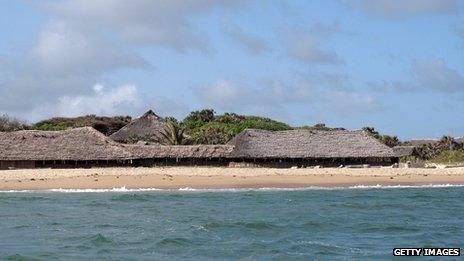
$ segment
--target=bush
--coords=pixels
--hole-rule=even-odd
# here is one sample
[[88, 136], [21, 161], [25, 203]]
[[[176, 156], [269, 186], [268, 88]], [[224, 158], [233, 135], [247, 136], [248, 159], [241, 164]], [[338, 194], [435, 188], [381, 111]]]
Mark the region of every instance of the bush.
[[195, 121], [210, 122], [214, 120], [215, 115], [215, 111], [212, 109], [204, 109], [200, 111], [193, 111], [186, 117], [184, 121]]
[[71, 129], [73, 127], [66, 124], [65, 123], [59, 124], [41, 123], [33, 126], [33, 129], [44, 131], [58, 131]]
[[65, 130], [74, 128], [85, 127], [92, 127], [96, 129], [106, 135], [110, 135], [117, 131], [126, 125], [131, 121], [131, 117], [127, 116], [106, 117], [102, 117], [93, 115], [88, 115], [79, 117], [71, 118], [60, 118], [62, 117], [53, 118], [41, 121], [33, 125], [32, 128], [39, 130], [48, 131]]
[[398, 138], [397, 136], [382, 135], [372, 127], [363, 127], [362, 130], [366, 132], [372, 136], [373, 137], [377, 139], [384, 144], [390, 147], [394, 147], [402, 144]]
[[94, 123], [92, 127], [98, 131], [106, 135], [108, 134], [109, 130], [109, 126], [103, 123], [99, 122], [95, 123]]
[[4, 115], [0, 116], [0, 131], [5, 132], [15, 131], [22, 130], [30, 128], [29, 127], [26, 123], [16, 118], [8, 116], [9, 115]]
[[445, 150], [439, 153], [435, 158], [431, 159], [432, 162], [442, 164], [451, 164], [464, 163], [464, 150], [460, 149], [462, 150]]
[[215, 124], [208, 124], [201, 128], [196, 132], [192, 136], [193, 142], [196, 144], [224, 144], [226, 143], [235, 136], [234, 132], [231, 127], [223, 124], [217, 123]]
[[244, 116], [233, 113], [228, 113], [218, 116], [214, 116], [214, 110], [208, 109], [204, 110], [191, 112], [181, 123], [181, 126], [185, 129], [187, 134], [191, 137], [194, 144], [222, 144], [226, 143], [236, 135], [247, 128], [261, 129], [266, 130], [288, 130], [292, 128], [284, 123], [272, 120], [268, 118], [252, 116]]

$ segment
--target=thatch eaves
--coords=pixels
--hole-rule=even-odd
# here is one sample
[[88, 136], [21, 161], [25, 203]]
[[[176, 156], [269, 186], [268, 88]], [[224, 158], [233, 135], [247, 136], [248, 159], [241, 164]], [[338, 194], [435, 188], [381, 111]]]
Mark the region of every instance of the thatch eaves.
[[402, 157], [411, 156], [414, 154], [416, 146], [396, 146], [394, 147], [393, 148], [393, 152], [394, 150], [396, 156], [398, 157]]
[[170, 158], [225, 158], [229, 156], [233, 149], [233, 146], [227, 145], [183, 145], [175, 146], [153, 145], [124, 145], [132, 154], [134, 158], [143, 159]]
[[91, 127], [85, 127], [62, 131], [46, 131], [28, 130], [12, 132], [0, 132], [0, 160], [19, 161], [65, 160], [79, 161], [92, 160], [122, 160], [131, 159], [131, 153], [120, 144], [113, 141]]
[[363, 131], [351, 131], [341, 130], [327, 131], [305, 130], [272, 131], [248, 129], [238, 135], [227, 144], [235, 146], [230, 157], [247, 158], [347, 158], [388, 157], [395, 157], [393, 150], [370, 135]]
[[151, 110], [149, 110], [140, 117], [135, 119], [125, 126], [116, 132], [111, 135], [110, 134], [110, 138], [116, 141], [122, 142], [127, 141], [131, 137], [145, 137], [153, 135], [158, 137], [160, 132], [164, 130], [167, 120], [157, 115]]

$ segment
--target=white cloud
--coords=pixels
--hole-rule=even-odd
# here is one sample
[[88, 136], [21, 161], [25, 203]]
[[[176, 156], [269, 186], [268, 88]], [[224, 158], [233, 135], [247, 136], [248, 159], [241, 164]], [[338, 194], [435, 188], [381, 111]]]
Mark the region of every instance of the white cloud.
[[51, 23], [40, 32], [36, 43], [28, 50], [23, 50], [19, 53], [4, 55], [0, 60], [0, 71], [5, 75], [0, 82], [0, 111], [15, 111], [19, 113], [24, 113], [46, 103], [55, 103], [58, 97], [65, 95], [82, 95], [90, 92], [86, 87], [95, 82], [103, 74], [123, 68], [147, 68], [148, 64], [144, 59], [135, 54], [125, 52], [115, 44], [111, 44], [91, 35], [87, 36], [75, 31], [64, 23]]
[[463, 6], [463, 2], [460, 0], [365, 0], [343, 1], [341, 1], [351, 8], [359, 10], [371, 17], [386, 19], [404, 19], [412, 16], [427, 15], [444, 15], [457, 14]]
[[230, 11], [241, 5], [245, 1], [211, 0], [162, 0], [158, 1], [144, 0], [104, 0], [100, 1], [86, 0], [42, 2], [34, 5], [41, 7], [50, 16], [47, 24], [38, 33], [37, 39], [28, 49], [24, 49], [0, 56], [0, 111], [20, 115], [24, 115], [39, 111], [46, 115], [50, 113], [43, 111], [44, 104], [56, 104], [64, 97], [87, 97], [95, 94], [87, 87], [97, 82], [104, 81], [109, 74], [118, 70], [127, 68], [136, 69], [146, 69], [150, 67], [149, 63], [133, 50], [138, 47], [164, 47], [181, 52], [189, 50], [208, 51], [208, 40], [202, 32], [198, 31], [192, 20], [197, 16], [203, 17], [216, 10], [222, 9]]
[[260, 88], [252, 88], [248, 85], [241, 85], [227, 81], [221, 80], [209, 85], [198, 86], [192, 89], [195, 96], [203, 107], [211, 107], [223, 111], [232, 111], [240, 113], [263, 115], [284, 119], [288, 122], [292, 121], [299, 122], [308, 122], [312, 119], [330, 118], [342, 116], [343, 117], [355, 117], [361, 114], [366, 114], [380, 111], [385, 109], [384, 105], [373, 96], [368, 93], [355, 90], [346, 90], [330, 88], [324, 88], [317, 85], [306, 85], [304, 81], [300, 82], [286, 82], [266, 79], [260, 82], [261, 86], [267, 86]]
[[50, 8], [59, 18], [87, 32], [103, 30], [112, 33], [117, 37], [128, 43], [144, 45], [153, 45], [162, 46], [182, 52], [193, 49], [204, 51], [208, 50], [208, 43], [204, 34], [193, 26], [191, 19], [196, 16], [205, 16], [217, 9], [225, 9], [230, 10], [240, 5], [245, 1], [211, 0], [114, 0], [109, 1], [79, 0], [63, 1], [53, 3]]
[[368, 87], [373, 91], [379, 92], [394, 91], [413, 92], [418, 91], [422, 92], [428, 90], [443, 93], [449, 93], [464, 92], [464, 76], [458, 70], [448, 67], [443, 59], [412, 59], [410, 62], [410, 68], [401, 79], [389, 81], [386, 80], [378, 82], [369, 82]]
[[111, 89], [106, 90], [102, 84], [97, 84], [92, 87], [93, 92], [85, 95], [66, 96], [62, 96], [58, 98], [56, 103], [49, 103], [39, 106], [33, 111], [27, 114], [28, 118], [36, 120], [42, 119], [46, 117], [62, 116], [63, 117], [72, 117], [91, 114], [102, 115], [125, 115], [137, 113], [141, 110], [141, 98], [138, 93], [137, 88], [133, 85], [124, 85]]
[[427, 60], [423, 59], [416, 59], [412, 60], [411, 67], [411, 71], [418, 84], [422, 88], [427, 88], [442, 92], [449, 92], [464, 91], [464, 76], [454, 69], [447, 67], [445, 63], [442, 59], [431, 59]]
[[32, 49], [29, 55], [37, 64], [41, 72], [52, 74], [78, 74], [82, 75], [93, 74], [123, 67], [143, 67], [148, 66], [148, 62], [139, 56], [133, 53], [126, 53], [122, 48], [118, 48], [118, 44], [93, 35], [83, 33], [75, 30], [67, 24], [62, 22], [56, 22], [49, 25], [40, 32], [36, 45]]
[[342, 62], [342, 60], [335, 51], [329, 48], [323, 48], [334, 34], [340, 32], [339, 26], [329, 26], [321, 24], [316, 24], [308, 28], [301, 28], [293, 30], [287, 30], [288, 40], [287, 52], [290, 57], [296, 60], [316, 64], [338, 64]]
[[324, 97], [327, 101], [327, 106], [331, 108], [328, 110], [336, 112], [339, 114], [364, 113], [369, 113], [381, 110], [385, 107], [373, 97], [370, 94], [356, 91], [351, 91], [335, 90], [333, 91], [329, 91]]
[[266, 108], [279, 107], [291, 104], [305, 103], [310, 101], [312, 98], [311, 90], [302, 86], [300, 87], [290, 87], [279, 81], [266, 81], [266, 87], [256, 89], [243, 85], [237, 85], [227, 81], [221, 80], [209, 85], [198, 86], [192, 89], [196, 97], [203, 105], [224, 110], [235, 110], [239, 108], [254, 108], [259, 107]]

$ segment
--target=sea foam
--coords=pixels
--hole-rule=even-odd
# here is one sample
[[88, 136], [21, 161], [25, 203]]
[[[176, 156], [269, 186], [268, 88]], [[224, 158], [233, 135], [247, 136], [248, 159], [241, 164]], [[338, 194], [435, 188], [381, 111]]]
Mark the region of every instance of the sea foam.
[[145, 188], [130, 189], [123, 186], [123, 187], [107, 189], [62, 189], [64, 188], [41, 190], [14, 190], [0, 191], [0, 193], [29, 193], [40, 192], [63, 193], [99, 193], [112, 192], [117, 193], [140, 192], [236, 192], [259, 191], [291, 191], [314, 190], [327, 190], [368, 189], [404, 189], [427, 188], [443, 188], [464, 187], [464, 184], [436, 184], [414, 185], [382, 185], [379, 184], [375, 185], [366, 185], [344, 186], [331, 187], [317, 186], [283, 188], [270, 187], [254, 188], [192, 188], [188, 187], [176, 189]]

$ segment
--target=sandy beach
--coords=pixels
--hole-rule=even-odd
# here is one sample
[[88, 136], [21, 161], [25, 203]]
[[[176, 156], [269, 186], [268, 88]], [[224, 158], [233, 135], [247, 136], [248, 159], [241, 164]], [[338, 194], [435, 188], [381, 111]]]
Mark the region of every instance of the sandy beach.
[[326, 168], [322, 169], [284, 169], [262, 168], [230, 168], [208, 167], [162, 167], [157, 168], [103, 168], [81, 169], [43, 169], [9, 170], [0, 171], [0, 190], [24, 190], [67, 189], [107, 189], [124, 187], [129, 188], [153, 188], [166, 189], [189, 188], [260, 188], [265, 187], [276, 188], [307, 187], [311, 186], [332, 187], [366, 185], [417, 185], [440, 184], [464, 184], [464, 168], [434, 169], [399, 169], [385, 168], [351, 169]]

